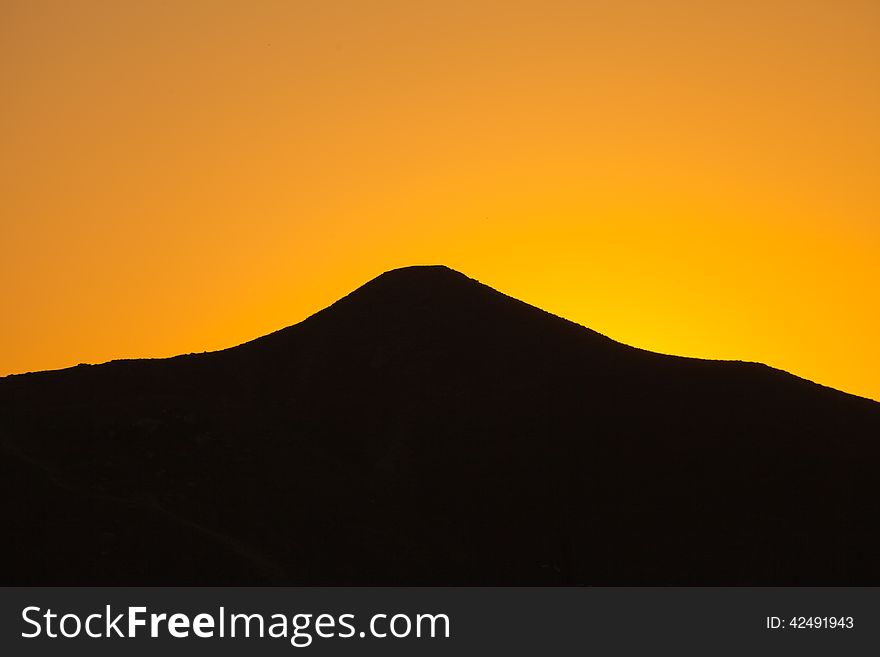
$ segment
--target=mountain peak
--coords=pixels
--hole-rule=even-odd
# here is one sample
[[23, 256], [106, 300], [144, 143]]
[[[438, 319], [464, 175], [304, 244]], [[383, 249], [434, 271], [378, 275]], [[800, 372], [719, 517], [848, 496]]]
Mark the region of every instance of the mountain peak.
[[439, 264], [413, 265], [392, 269], [381, 274], [367, 283], [395, 283], [406, 282], [416, 284], [435, 284], [449, 282], [476, 282], [464, 274], [445, 265]]
[[497, 293], [479, 282], [445, 265], [413, 265], [389, 270], [372, 279], [348, 295], [345, 299], [384, 303], [390, 302], [411, 304], [433, 299], [438, 301], [442, 299], [452, 300], [473, 295], [475, 291]]

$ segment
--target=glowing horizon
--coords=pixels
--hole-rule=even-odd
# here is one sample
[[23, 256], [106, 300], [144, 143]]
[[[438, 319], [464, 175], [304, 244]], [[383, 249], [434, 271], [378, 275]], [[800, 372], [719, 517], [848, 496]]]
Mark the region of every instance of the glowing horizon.
[[876, 2], [629, 0], [620, 3], [480, 0], [429, 3], [352, 1], [124, 3], [94, 0], [81, 3], [8, 1], [0, 10], [2, 109], [0, 168], [1, 375], [132, 357], [159, 357], [228, 347], [298, 322], [388, 269], [420, 263], [445, 264], [507, 294], [637, 347], [685, 356], [762, 362], [825, 385], [880, 401], [880, 194], [880, 72], [880, 6]]

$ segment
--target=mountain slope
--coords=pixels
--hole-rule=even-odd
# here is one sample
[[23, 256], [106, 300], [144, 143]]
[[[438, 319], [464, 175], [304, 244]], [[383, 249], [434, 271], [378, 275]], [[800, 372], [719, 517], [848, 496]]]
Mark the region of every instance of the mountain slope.
[[128, 584], [880, 584], [876, 470], [880, 453], [880, 404], [816, 385], [762, 365], [678, 358], [637, 350], [512, 299], [445, 267], [413, 267], [386, 273], [303, 322], [230, 350], [163, 360], [127, 361], [0, 379], [0, 458], [5, 475], [2, 514], [16, 539], [5, 545], [1, 583]]

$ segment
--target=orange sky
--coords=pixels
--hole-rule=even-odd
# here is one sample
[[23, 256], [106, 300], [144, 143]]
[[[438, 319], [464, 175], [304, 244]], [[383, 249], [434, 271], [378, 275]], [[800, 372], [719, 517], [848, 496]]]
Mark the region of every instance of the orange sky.
[[828, 385], [880, 400], [880, 4], [876, 0], [398, 1], [351, 0], [155, 2], [4, 0], [0, 13], [0, 374], [139, 356], [161, 356], [227, 347], [300, 320], [382, 271], [407, 264], [445, 263], [510, 294], [636, 346], [685, 355], [762, 361]]

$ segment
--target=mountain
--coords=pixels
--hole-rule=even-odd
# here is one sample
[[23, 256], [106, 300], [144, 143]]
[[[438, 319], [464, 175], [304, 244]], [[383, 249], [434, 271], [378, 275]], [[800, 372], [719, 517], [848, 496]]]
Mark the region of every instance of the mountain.
[[0, 379], [0, 516], [4, 532], [0, 584], [51, 585], [538, 585], [880, 585], [880, 524], [877, 519], [880, 404], [817, 385], [763, 365], [665, 356], [633, 348], [492, 290], [446, 267], [408, 267], [386, 273], [299, 324], [225, 351], [157, 360], [120, 361]]

